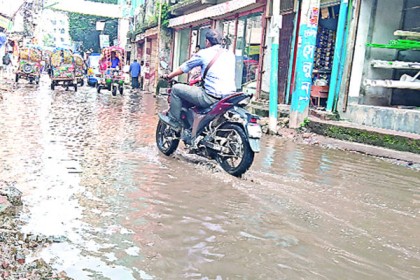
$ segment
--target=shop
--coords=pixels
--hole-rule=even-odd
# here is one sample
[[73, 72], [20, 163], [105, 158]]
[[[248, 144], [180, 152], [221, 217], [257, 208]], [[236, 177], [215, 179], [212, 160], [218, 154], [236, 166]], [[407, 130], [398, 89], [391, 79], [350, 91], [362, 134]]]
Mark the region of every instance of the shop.
[[[178, 29], [175, 32], [175, 42], [173, 51], [174, 55], [173, 62], [174, 68], [179, 67], [183, 62], [187, 60], [196, 52], [196, 48], [198, 47], [201, 49], [205, 48], [205, 37], [206, 33], [211, 27], [211, 22], [203, 22], [203, 23], [192, 25], [186, 28]], [[182, 82], [187, 82], [189, 78], [189, 75], [183, 75], [178, 78]]]
[[154, 91], [155, 80], [156, 70], [156, 63], [158, 48], [158, 31], [157, 27], [155, 28], [149, 29], [144, 33], [140, 34], [136, 36], [137, 58], [139, 62], [143, 61], [144, 65], [142, 68], [142, 73], [144, 73], [144, 78], [143, 89], [149, 91]]
[[351, 71], [351, 79], [345, 95], [341, 98], [342, 103], [339, 109], [344, 117], [357, 123], [389, 129], [398, 130], [420, 134], [420, 127], [417, 123], [420, 119], [420, 22], [419, 16], [420, 6], [420, 0], [366, 0], [360, 2], [360, 10], [354, 56]]
[[[336, 38], [338, 23], [338, 19], [340, 15], [340, 1], [320, 0], [318, 20], [315, 24], [317, 24], [315, 49], [312, 64], [313, 69], [311, 74], [312, 78], [310, 92], [310, 106], [321, 109], [325, 109], [330, 88], [336, 42]], [[279, 97], [279, 101], [284, 100], [285, 104], [291, 102], [292, 95], [296, 86], [296, 79], [297, 71], [303, 71], [297, 68], [297, 50], [300, 43], [298, 38], [290, 41], [294, 44], [290, 49], [292, 56], [291, 64], [287, 67], [285, 62], [288, 58], [279, 54], [279, 70], [286, 69], [288, 72], [291, 68], [291, 75], [288, 75], [289, 80], [287, 85], [281, 82], [286, 75], [285, 71], [279, 72], [283, 79], [279, 79], [279, 84], [281, 96]], [[283, 15], [290, 17], [294, 15], [296, 22], [295, 32], [293, 36], [298, 37], [299, 31], [299, 25], [300, 17], [296, 17], [294, 13], [288, 12]], [[288, 39], [285, 34], [281, 34], [279, 39], [284, 41]], [[286, 33], [290, 33], [291, 28], [286, 28]], [[295, 5], [299, 5], [298, 1]], [[301, 13], [298, 6], [299, 13]]]
[[[223, 46], [234, 53], [236, 57], [236, 85], [238, 91], [251, 91], [256, 92], [261, 75], [263, 42], [265, 34], [263, 26], [265, 20], [264, 15], [266, 1], [256, 0], [232, 0], [220, 4], [203, 6], [201, 10], [196, 11], [176, 17], [170, 20], [169, 26], [175, 29], [175, 42], [173, 50], [173, 66], [176, 68], [190, 57], [194, 52], [198, 45], [201, 49], [205, 47], [205, 33], [211, 28], [217, 28], [223, 35]], [[179, 79], [184, 82], [188, 79], [188, 75], [182, 75]]]
[[262, 10], [260, 11], [256, 11], [245, 13], [232, 19], [223, 20], [222, 24], [224, 41], [223, 42], [225, 47], [233, 52], [236, 58], [236, 87], [238, 91], [249, 91], [251, 88], [256, 89], [260, 62], [261, 57], [260, 52], [262, 47], [261, 43], [263, 34], [262, 24], [263, 18]]

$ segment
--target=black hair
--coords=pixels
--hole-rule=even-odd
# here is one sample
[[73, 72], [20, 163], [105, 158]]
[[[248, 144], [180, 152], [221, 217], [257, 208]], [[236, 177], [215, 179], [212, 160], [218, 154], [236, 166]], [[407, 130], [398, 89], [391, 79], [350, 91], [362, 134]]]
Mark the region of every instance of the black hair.
[[213, 29], [210, 29], [206, 34], [206, 38], [210, 43], [213, 46], [219, 44], [221, 44], [222, 40], [222, 37], [218, 31]]

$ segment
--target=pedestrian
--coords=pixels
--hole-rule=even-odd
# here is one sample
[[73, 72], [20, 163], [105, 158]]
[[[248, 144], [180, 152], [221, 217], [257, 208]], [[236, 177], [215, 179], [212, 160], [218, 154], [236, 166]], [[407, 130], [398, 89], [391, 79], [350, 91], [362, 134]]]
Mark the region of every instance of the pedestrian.
[[[140, 89], [143, 90], [144, 90], [143, 86], [144, 86], [145, 71], [141, 71], [140, 76]], [[140, 63], [141, 68], [142, 70], [144, 66], [144, 62], [142, 59]]]
[[134, 61], [130, 66], [129, 70], [132, 80], [132, 88], [134, 89], [138, 89], [139, 87], [139, 76], [141, 72], [141, 66], [137, 61], [137, 59], [134, 59]]
[[13, 70], [13, 64], [11, 54], [12, 53], [6, 52], [2, 59], [3, 64], [4, 64], [6, 75], [7, 78], [11, 78]]

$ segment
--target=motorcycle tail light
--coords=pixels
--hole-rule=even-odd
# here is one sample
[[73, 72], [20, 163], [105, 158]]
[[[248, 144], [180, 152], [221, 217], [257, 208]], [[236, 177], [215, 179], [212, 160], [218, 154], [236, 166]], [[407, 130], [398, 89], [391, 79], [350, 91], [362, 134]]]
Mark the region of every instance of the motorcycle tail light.
[[258, 121], [258, 119], [254, 117], [251, 117], [249, 121], [251, 123], [255, 123], [255, 125]]

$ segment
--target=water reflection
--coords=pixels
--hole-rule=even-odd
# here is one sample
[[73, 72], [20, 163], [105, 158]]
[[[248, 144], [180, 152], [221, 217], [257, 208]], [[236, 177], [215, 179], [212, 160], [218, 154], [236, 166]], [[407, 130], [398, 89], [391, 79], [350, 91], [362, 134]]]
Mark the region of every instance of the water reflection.
[[243, 181], [221, 172], [208, 170], [208, 161], [181, 152], [171, 159], [160, 155], [155, 146], [154, 132], [157, 119], [155, 113], [166, 101], [149, 95], [130, 95], [113, 97], [108, 92], [98, 95], [94, 89], [84, 88], [77, 93], [57, 90], [54, 94], [44, 82], [41, 91], [18, 90], [0, 104], [1, 147], [0, 154], [1, 180], [15, 181], [24, 194], [25, 206], [21, 217], [25, 222], [24, 231], [67, 236], [68, 242], [53, 244], [39, 254], [76, 279], [298, 279], [416, 279], [420, 254], [417, 223], [420, 179], [418, 172], [360, 155], [300, 145], [274, 137], [264, 138], [262, 153], [256, 156], [255, 163]]

